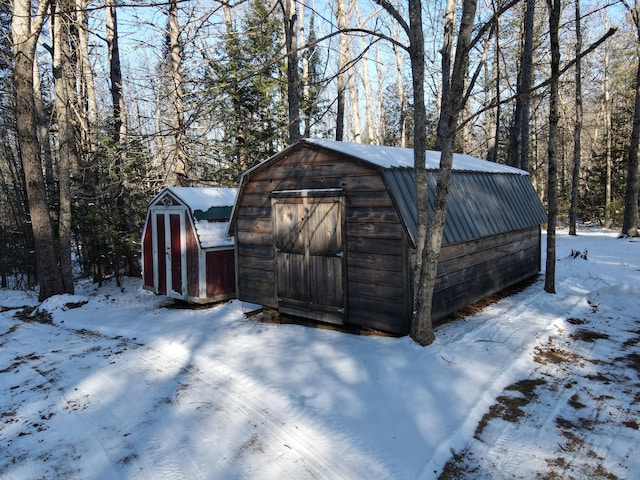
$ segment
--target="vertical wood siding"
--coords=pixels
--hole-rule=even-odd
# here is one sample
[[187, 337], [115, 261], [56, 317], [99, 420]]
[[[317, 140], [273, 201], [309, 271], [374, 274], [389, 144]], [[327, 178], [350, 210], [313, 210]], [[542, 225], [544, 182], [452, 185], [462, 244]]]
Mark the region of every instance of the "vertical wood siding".
[[343, 324], [345, 319], [344, 235], [343, 237], [344, 205], [342, 189], [324, 190], [280, 191], [272, 192], [272, 217], [274, 229], [277, 288], [276, 292], [280, 311], [296, 315], [300, 315], [331, 323]]
[[167, 295], [167, 277], [166, 268], [167, 264], [166, 259], [166, 251], [167, 247], [166, 243], [165, 226], [165, 214], [155, 214], [157, 227], [156, 234], [158, 248], [157, 253], [158, 294]]
[[150, 211], [147, 215], [146, 226], [144, 231], [142, 243], [143, 269], [143, 286], [151, 290], [155, 289], [154, 288], [153, 259], [153, 217]]
[[[274, 308], [278, 307], [276, 291], [289, 288], [293, 289], [300, 284], [300, 262], [290, 256], [281, 260], [280, 268], [289, 270], [289, 276], [280, 275], [281, 285], [276, 285], [275, 241], [285, 242], [283, 238], [274, 238], [270, 196], [273, 191], [311, 189], [342, 189], [345, 197], [346, 257], [346, 323], [393, 331], [398, 329], [398, 325], [408, 325], [407, 296], [408, 288], [406, 266], [407, 239], [383, 180], [375, 169], [354, 161], [347, 161], [337, 154], [301, 149], [281, 159], [273, 161], [266, 169], [256, 172], [247, 181], [237, 206], [238, 210], [235, 228], [238, 257], [238, 295], [240, 299]], [[331, 302], [330, 296], [338, 294], [325, 289], [326, 298], [316, 298], [317, 302]], [[277, 220], [286, 222], [288, 218], [294, 218], [294, 211], [289, 216], [284, 210]], [[292, 238], [290, 247], [301, 246], [300, 239]], [[324, 242], [324, 248], [332, 247]], [[319, 272], [319, 263], [314, 271]]]
[[188, 297], [198, 297], [200, 293], [199, 248], [195, 234], [195, 228], [191, 219], [187, 214], [185, 221], [186, 258], [187, 280], [186, 292]]
[[182, 261], [181, 257], [182, 247], [181, 222], [181, 218], [180, 214], [169, 214], [170, 233], [171, 259], [170, 258], [171, 272], [171, 290], [179, 295], [183, 294], [182, 289], [183, 285], [182, 280]]
[[235, 258], [233, 249], [225, 249], [227, 250], [212, 251], [206, 252], [206, 263], [207, 267], [206, 276], [206, 294], [208, 298], [219, 300], [235, 297]]

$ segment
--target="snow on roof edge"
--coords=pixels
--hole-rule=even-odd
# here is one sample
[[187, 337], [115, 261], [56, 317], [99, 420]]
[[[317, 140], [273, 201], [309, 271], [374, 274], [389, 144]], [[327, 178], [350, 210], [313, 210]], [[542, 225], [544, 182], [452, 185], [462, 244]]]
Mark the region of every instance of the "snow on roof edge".
[[192, 213], [198, 210], [205, 212], [211, 207], [226, 206], [233, 206], [237, 193], [238, 188], [206, 187], [167, 187], [166, 190], [170, 192], [180, 200], [190, 209]]
[[[343, 153], [383, 168], [414, 168], [413, 149], [396, 147], [344, 142], [322, 139], [304, 139], [305, 142], [338, 152]], [[453, 170], [460, 171], [495, 173], [505, 173], [523, 175], [528, 175], [527, 171], [481, 159], [465, 154], [454, 153], [453, 164]], [[439, 169], [440, 151], [426, 151], [426, 164], [427, 170], [435, 170]]]
[[228, 221], [217, 222], [199, 221], [195, 215], [196, 211], [206, 212], [213, 207], [233, 207], [238, 192], [238, 188], [214, 187], [165, 187], [154, 199], [152, 203], [167, 192], [183, 203], [187, 208], [195, 228], [197, 240], [201, 248], [206, 249], [231, 246], [235, 243], [233, 236], [227, 236]]

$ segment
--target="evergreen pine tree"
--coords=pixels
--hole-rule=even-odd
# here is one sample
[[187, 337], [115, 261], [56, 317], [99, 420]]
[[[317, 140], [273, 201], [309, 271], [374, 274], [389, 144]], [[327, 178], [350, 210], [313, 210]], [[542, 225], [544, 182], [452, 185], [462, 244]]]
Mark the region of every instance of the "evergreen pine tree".
[[234, 184], [243, 171], [276, 153], [282, 146], [286, 137], [286, 111], [283, 107], [283, 68], [281, 38], [281, 23], [272, 5], [262, 0], [253, 1], [238, 30], [232, 25], [227, 24], [227, 33], [224, 46], [224, 57], [210, 60], [210, 95], [215, 104], [214, 113], [221, 120], [222, 133], [216, 149], [225, 166], [220, 182]]

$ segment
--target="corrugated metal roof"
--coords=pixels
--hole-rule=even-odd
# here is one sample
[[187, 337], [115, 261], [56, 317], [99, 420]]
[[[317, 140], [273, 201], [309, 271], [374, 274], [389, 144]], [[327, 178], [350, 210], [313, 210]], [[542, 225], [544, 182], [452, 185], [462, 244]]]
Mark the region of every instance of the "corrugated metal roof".
[[[453, 171], [451, 178], [447, 214], [443, 235], [443, 245], [449, 244], [522, 229], [547, 222], [547, 214], [530, 182], [528, 175], [503, 173]], [[411, 239], [415, 246], [417, 238], [417, 211], [413, 168], [385, 168], [381, 171]], [[437, 172], [428, 171], [427, 176], [428, 194], [430, 215], [434, 209]]]

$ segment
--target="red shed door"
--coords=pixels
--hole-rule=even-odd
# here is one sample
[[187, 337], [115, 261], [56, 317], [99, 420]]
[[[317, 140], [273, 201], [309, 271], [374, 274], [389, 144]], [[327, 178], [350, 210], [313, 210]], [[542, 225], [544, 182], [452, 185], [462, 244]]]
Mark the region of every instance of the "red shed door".
[[157, 293], [184, 300], [186, 293], [186, 256], [185, 211], [181, 209], [164, 209], [152, 211], [152, 217], [154, 221], [155, 232], [153, 254], [154, 262], [154, 289]]
[[344, 243], [344, 198], [341, 190], [332, 190], [273, 191], [272, 200], [274, 223], [277, 288], [278, 305], [281, 312], [327, 322], [340, 324], [344, 323], [345, 307], [345, 288], [343, 247]]

